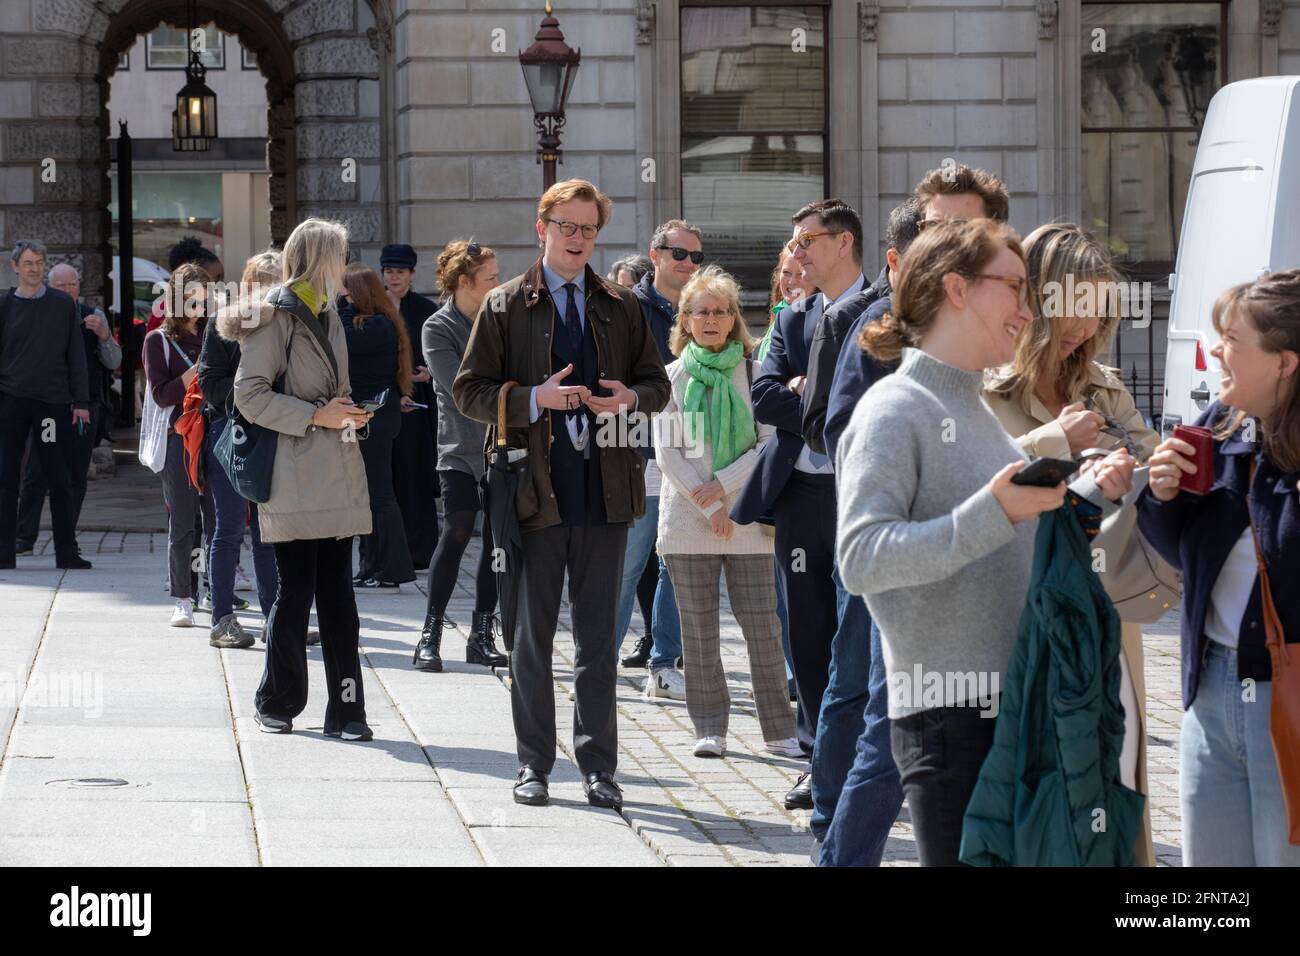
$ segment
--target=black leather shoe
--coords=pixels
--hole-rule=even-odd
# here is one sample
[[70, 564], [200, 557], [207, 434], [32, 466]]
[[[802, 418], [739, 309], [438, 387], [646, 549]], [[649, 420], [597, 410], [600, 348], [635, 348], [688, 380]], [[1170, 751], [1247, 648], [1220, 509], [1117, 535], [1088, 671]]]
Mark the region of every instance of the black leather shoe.
[[584, 788], [589, 804], [596, 807], [620, 810], [623, 803], [622, 791], [614, 781], [613, 774], [605, 771], [597, 771], [585, 775]]
[[442, 631], [446, 621], [440, 615], [429, 614], [426, 618], [412, 662], [417, 669], [430, 672], [441, 672], [443, 668], [440, 650]]
[[623, 658], [621, 662], [625, 668], [646, 668], [651, 655], [653, 644], [652, 636], [647, 635], [642, 637], [637, 641], [633, 653]]
[[88, 570], [93, 567], [92, 563], [79, 555], [75, 555], [67, 559], [55, 561], [57, 569], [80, 570]]
[[549, 802], [548, 780], [546, 775], [529, 767], [522, 767], [518, 774], [518, 778], [513, 790], [514, 801], [519, 804], [534, 806], [546, 806]]
[[499, 651], [495, 644], [494, 626], [495, 622], [494, 613], [489, 612], [475, 612], [473, 619], [473, 630], [466, 647], [466, 663], [477, 664], [492, 667], [505, 667], [508, 662], [507, 656]]
[[787, 792], [784, 798], [784, 805], [787, 810], [813, 810], [813, 804], [811, 774], [805, 771], [798, 779], [794, 788]]

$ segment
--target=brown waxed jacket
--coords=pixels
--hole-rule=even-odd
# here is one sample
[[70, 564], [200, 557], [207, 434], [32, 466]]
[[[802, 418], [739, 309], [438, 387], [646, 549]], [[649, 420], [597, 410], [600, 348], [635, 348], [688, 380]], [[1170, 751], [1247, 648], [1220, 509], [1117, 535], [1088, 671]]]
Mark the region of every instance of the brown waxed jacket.
[[[496, 440], [497, 396], [506, 381], [520, 385], [509, 393], [506, 406], [507, 445], [528, 449], [528, 478], [521, 482], [515, 501], [521, 530], [531, 532], [561, 523], [550, 475], [551, 412], [543, 408], [536, 422], [530, 423], [530, 392], [554, 373], [551, 347], [557, 324], [556, 310], [546, 285], [539, 257], [527, 271], [487, 293], [474, 324], [459, 371], [453, 383], [453, 399], [464, 416], [489, 425], [485, 443], [485, 456]], [[585, 318], [594, 332], [599, 378], [620, 381], [638, 395], [637, 413], [648, 415], [661, 410], [671, 391], [659, 350], [632, 293], [607, 281], [586, 266]], [[592, 449], [599, 454], [607, 520], [613, 523], [629, 523], [645, 514], [644, 458], [624, 443], [606, 447], [598, 438]]]

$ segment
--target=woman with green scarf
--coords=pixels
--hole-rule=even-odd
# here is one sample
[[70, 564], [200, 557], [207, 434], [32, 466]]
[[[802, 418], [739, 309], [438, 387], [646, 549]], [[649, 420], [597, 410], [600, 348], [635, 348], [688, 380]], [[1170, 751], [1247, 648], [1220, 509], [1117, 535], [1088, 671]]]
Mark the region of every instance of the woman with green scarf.
[[668, 344], [678, 359], [666, 367], [673, 391], [667, 407], [654, 419], [655, 456], [663, 473], [657, 545], [672, 579], [681, 620], [687, 708], [698, 739], [694, 752], [698, 757], [721, 757], [725, 751], [730, 701], [720, 652], [719, 581], [724, 571], [732, 610], [741, 627], [747, 645], [755, 700], [767, 751], [776, 755], [798, 756], [784, 662], [772, 572], [773, 541], [754, 525], [738, 526], [729, 518], [729, 509], [754, 468], [762, 445], [774, 435], [774, 428], [754, 422], [750, 397], [752, 341], [740, 313], [736, 280], [714, 265], [697, 271], [682, 290], [679, 313]]

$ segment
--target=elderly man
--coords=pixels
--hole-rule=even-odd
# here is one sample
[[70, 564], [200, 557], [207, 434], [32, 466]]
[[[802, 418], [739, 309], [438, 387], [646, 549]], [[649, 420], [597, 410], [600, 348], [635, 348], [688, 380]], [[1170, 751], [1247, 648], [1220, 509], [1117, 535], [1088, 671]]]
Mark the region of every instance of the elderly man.
[[[112, 374], [121, 364], [122, 352], [102, 311], [80, 301], [80, 276], [73, 266], [63, 262], [49, 269], [48, 286], [66, 293], [76, 301], [82, 325], [81, 332], [85, 348], [88, 388], [89, 426], [76, 432], [70, 446], [69, 468], [73, 497], [73, 527], [78, 521], [86, 490], [91, 455], [104, 418], [109, 412], [106, 395], [112, 381]], [[18, 506], [17, 553], [21, 555], [31, 552], [38, 534], [40, 518], [47, 492], [47, 486], [39, 455], [29, 452], [22, 482]]]
[[0, 303], [0, 571], [16, 567], [16, 519], [22, 457], [29, 437], [33, 455], [38, 457], [49, 488], [56, 562], [60, 569], [88, 569], [92, 564], [80, 557], [75, 536], [75, 510], [69, 462], [77, 432], [88, 433], [91, 422], [82, 318], [74, 298], [45, 284], [45, 246], [37, 240], [19, 240], [10, 257], [19, 282]]

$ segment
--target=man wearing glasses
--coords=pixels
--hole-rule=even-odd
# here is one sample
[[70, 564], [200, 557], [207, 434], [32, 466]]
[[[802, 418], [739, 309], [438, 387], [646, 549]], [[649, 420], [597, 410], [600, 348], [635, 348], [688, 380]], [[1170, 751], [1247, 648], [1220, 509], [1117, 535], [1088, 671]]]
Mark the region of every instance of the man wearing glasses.
[[[495, 441], [498, 396], [505, 382], [519, 383], [506, 397], [507, 442], [511, 448], [527, 448], [527, 468], [515, 500], [522, 536], [522, 567], [509, 570], [519, 596], [519, 631], [511, 657], [511, 702], [520, 768], [514, 791], [515, 802], [541, 806], [549, 801], [548, 781], [557, 755], [552, 657], [554, 637], [567, 570], [575, 659], [574, 751], [589, 802], [597, 807], [620, 808], [623, 797], [613, 778], [617, 758], [615, 618], [629, 525], [645, 513], [644, 459], [628, 446], [601, 447], [596, 416], [660, 411], [670, 391], [660, 352], [632, 293], [603, 279], [589, 265], [598, 232], [609, 220], [614, 204], [590, 182], [570, 179], [550, 188], [539, 200], [536, 230], [543, 255], [525, 272], [492, 291], [485, 297], [452, 388], [456, 405], [465, 416], [490, 425], [488, 443]], [[605, 433], [627, 434], [623, 427]]]
[[[645, 691], [646, 698], [685, 700], [685, 680], [676, 663], [682, 652], [680, 625], [672, 584], [664, 562], [655, 555], [661, 476], [647, 432], [647, 444], [637, 449], [645, 459], [646, 513], [630, 528], [619, 604], [616, 635], [620, 648], [629, 626], [641, 576], [656, 574], [655, 595], [645, 635], [639, 640], [633, 653], [622, 660], [625, 667], [649, 667]], [[643, 318], [652, 333], [665, 363], [673, 360], [668, 338], [675, 322], [681, 291], [703, 262], [702, 234], [697, 226], [677, 218], [659, 225], [652, 234], [649, 255], [653, 268], [633, 287]], [[646, 565], [653, 560], [653, 570]]]
[[[863, 236], [859, 214], [840, 200], [828, 199], [806, 205], [793, 215], [794, 234], [788, 246], [807, 278], [821, 293], [780, 312], [765, 361], [752, 386], [755, 420], [777, 427], [777, 437], [760, 453], [760, 461], [731, 514], [738, 523], [751, 523], [770, 509], [775, 521], [775, 552], [789, 615], [791, 652], [800, 717], [796, 732], [807, 757], [812, 758], [822, 701], [828, 682], [832, 642], [838, 626], [837, 577], [834, 573], [835, 533], [835, 484], [832, 464], [826, 455], [808, 446], [802, 434], [803, 396], [814, 333], [826, 309], [861, 292], [867, 284], [862, 272]], [[785, 798], [787, 808], [812, 809], [812, 778], [805, 772]]]

